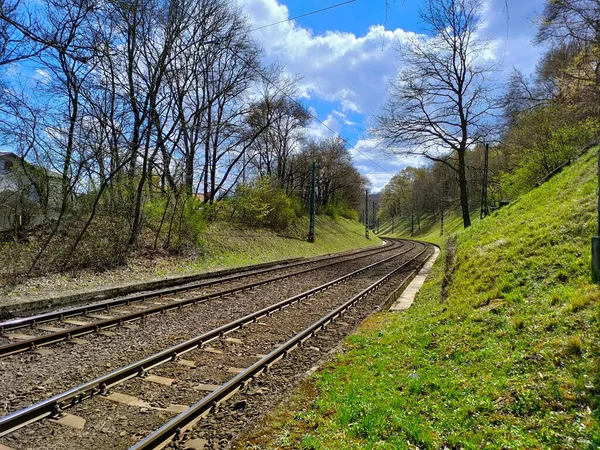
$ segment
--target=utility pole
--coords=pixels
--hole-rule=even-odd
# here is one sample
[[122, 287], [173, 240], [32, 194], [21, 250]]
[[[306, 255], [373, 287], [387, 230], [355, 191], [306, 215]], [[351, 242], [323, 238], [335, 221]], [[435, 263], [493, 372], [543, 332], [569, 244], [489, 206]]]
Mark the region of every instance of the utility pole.
[[484, 160], [483, 179], [481, 208], [480, 213], [480, 219], [482, 219], [488, 215], [489, 215], [488, 202], [487, 188], [488, 182], [488, 175], [489, 153], [489, 144], [486, 144], [485, 147]]
[[593, 283], [600, 284], [600, 149], [598, 155], [598, 214], [597, 235], [592, 238], [592, 258], [591, 277]]
[[376, 211], [375, 212], [376, 207], [375, 200], [373, 200], [372, 205], [372, 210], [371, 225], [371, 229], [375, 231]]
[[365, 193], [365, 209], [364, 216], [365, 232], [365, 236], [368, 240], [369, 238], [368, 217], [368, 190], [366, 190]]
[[312, 172], [312, 184], [310, 200], [310, 220], [309, 227], [308, 242], [315, 243], [315, 221], [316, 209], [315, 205], [316, 199], [316, 163], [317, 162], [313, 161]]

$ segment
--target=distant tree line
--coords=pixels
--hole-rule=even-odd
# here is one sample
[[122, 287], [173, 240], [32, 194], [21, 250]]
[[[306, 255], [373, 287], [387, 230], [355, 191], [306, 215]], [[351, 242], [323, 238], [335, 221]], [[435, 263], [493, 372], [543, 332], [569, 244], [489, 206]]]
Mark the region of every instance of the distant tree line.
[[[499, 89], [492, 81], [495, 68], [486, 64], [484, 57], [485, 41], [480, 41], [475, 31], [481, 30], [483, 3], [477, 0], [427, 0], [421, 16], [435, 36], [429, 40], [417, 38], [399, 47], [399, 56], [406, 66], [390, 84], [388, 103], [372, 131], [399, 155], [419, 155], [430, 163], [424, 167], [405, 169], [394, 177], [382, 192], [380, 218], [387, 221], [393, 217], [410, 221], [411, 228], [419, 227], [421, 219], [426, 216], [443, 224], [446, 211], [460, 211], [465, 227], [469, 226], [471, 214], [496, 208], [533, 188], [552, 175], [598, 139], [600, 86], [600, 4], [595, 0], [548, 1], [542, 14], [536, 41], [547, 49], [539, 61], [534, 76], [528, 78], [515, 69], [499, 95], [493, 93]], [[489, 147], [486, 188], [484, 193], [486, 142]]]
[[[39, 192], [53, 192], [53, 201], [41, 201], [44, 223], [35, 227], [20, 215], [8, 237], [19, 242], [29, 241], [27, 256], [15, 256], [16, 272], [120, 264], [132, 250], [143, 248], [177, 250], [196, 244], [204, 222], [214, 219], [238, 220], [260, 226], [284, 227], [307, 210], [313, 159], [317, 162], [318, 199], [323, 211], [351, 215], [366, 182], [353, 166], [343, 141], [336, 139], [309, 140], [306, 131], [313, 118], [295, 99], [297, 80], [284, 74], [282, 67], [261, 65], [261, 50], [250, 35], [247, 21], [234, 1], [224, 0], [43, 0], [38, 2], [0, 0], [0, 136], [2, 148], [22, 158], [22, 169], [33, 166], [45, 169], [58, 189], [40, 187]], [[257, 221], [240, 214], [240, 203], [235, 197], [250, 199], [254, 190], [259, 201]]]

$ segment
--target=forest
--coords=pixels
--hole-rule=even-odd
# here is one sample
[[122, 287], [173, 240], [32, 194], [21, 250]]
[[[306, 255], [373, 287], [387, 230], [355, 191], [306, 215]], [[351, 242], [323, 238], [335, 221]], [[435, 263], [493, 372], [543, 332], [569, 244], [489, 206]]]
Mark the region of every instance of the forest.
[[90, 267], [100, 269], [122, 264], [132, 253], [157, 252], [178, 253], [197, 248], [207, 222], [224, 221], [245, 226], [282, 230], [308, 211], [314, 161], [317, 168], [316, 177], [318, 213], [354, 218], [367, 182], [353, 165], [346, 141], [338, 137], [312, 139], [305, 131], [315, 117], [297, 99], [297, 77], [289, 76], [279, 64], [265, 66], [261, 63], [262, 49], [252, 38], [249, 23], [234, 1], [224, 0], [129, 0], [102, 2], [87, 0], [45, 0], [38, 2], [3, 0], [0, 4], [0, 27], [3, 45], [0, 54], [0, 156], [7, 158], [6, 167], [0, 167], [0, 174], [6, 181], [0, 188], [0, 213], [8, 224], [2, 232], [1, 258], [15, 275]]

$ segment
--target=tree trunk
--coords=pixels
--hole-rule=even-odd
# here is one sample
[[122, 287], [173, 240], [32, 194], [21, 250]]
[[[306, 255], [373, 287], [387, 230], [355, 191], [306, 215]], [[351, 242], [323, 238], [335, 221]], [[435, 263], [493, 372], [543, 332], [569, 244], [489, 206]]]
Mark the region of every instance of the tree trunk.
[[467, 186], [465, 154], [465, 150], [458, 150], [458, 156], [459, 160], [458, 169], [461, 207], [463, 220], [464, 229], [471, 226], [470, 213], [469, 215], [468, 193]]

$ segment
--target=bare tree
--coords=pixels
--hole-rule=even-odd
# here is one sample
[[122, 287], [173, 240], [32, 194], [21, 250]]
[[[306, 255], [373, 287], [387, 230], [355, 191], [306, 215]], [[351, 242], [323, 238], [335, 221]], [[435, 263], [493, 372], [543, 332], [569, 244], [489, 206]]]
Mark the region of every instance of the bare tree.
[[420, 15], [433, 38], [413, 37], [408, 42], [399, 44], [398, 59], [403, 68], [389, 85], [387, 103], [382, 113], [376, 117], [376, 125], [372, 132], [393, 151], [402, 155], [417, 155], [445, 164], [456, 173], [459, 181], [462, 215], [465, 228], [470, 224], [465, 155], [469, 147], [482, 139], [493, 107], [491, 97], [493, 88], [488, 77], [493, 68], [482, 60], [489, 43], [478, 39], [477, 34], [481, 27], [481, 16], [482, 0], [428, 0]]
[[[261, 99], [247, 118], [249, 125], [254, 129], [261, 129], [265, 124], [271, 123], [256, 140], [253, 146], [252, 163], [261, 176], [272, 176], [277, 179], [280, 187], [286, 189], [288, 195], [293, 187], [293, 157], [299, 152], [299, 146], [304, 140], [303, 132], [311, 118], [306, 109], [296, 101], [292, 99], [297, 92], [297, 77], [282, 76], [279, 72], [275, 88], [269, 83], [265, 83]], [[276, 67], [275, 71], [280, 72]]]
[[565, 100], [565, 104], [577, 105], [573, 112], [580, 117], [591, 115], [595, 117], [600, 116], [598, 105], [600, 98], [600, 0], [548, 0], [542, 13], [537, 38], [538, 43], [551, 43], [552, 47], [545, 56], [545, 69], [557, 84], [557, 90], [560, 95], [559, 100]]
[[547, 0], [541, 18], [537, 38], [537, 42], [552, 41], [555, 43], [564, 43], [576, 41], [585, 44], [596, 44], [600, 43], [600, 5], [600, 0]]

